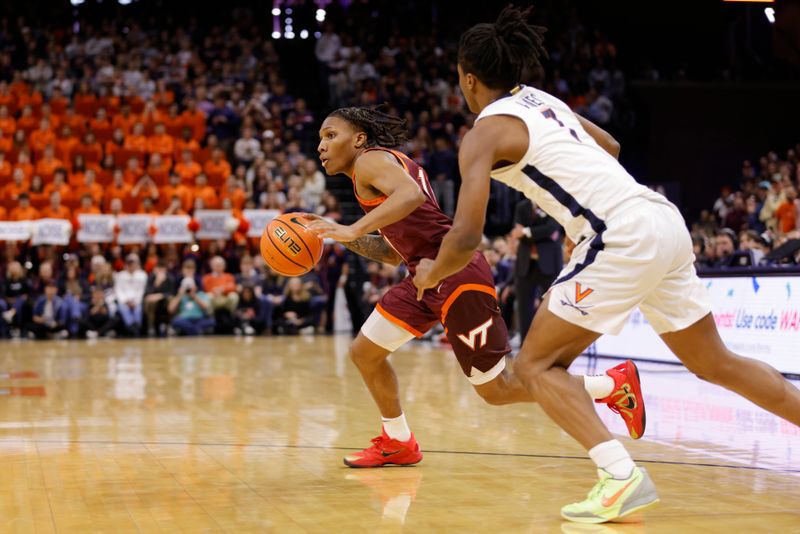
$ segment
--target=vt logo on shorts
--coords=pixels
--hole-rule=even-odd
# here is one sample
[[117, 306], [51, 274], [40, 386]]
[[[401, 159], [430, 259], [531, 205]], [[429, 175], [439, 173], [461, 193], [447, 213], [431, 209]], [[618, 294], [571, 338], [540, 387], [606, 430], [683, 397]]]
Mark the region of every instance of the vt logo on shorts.
[[[487, 321], [469, 331], [467, 337], [459, 333], [457, 337], [473, 351], [481, 348], [486, 344], [488, 329], [493, 325], [493, 317], [490, 317]], [[476, 348], [476, 340], [479, 336], [479, 342]]]
[[581, 306], [576, 305], [591, 295], [594, 291], [594, 289], [588, 287], [584, 289], [580, 282], [575, 282], [575, 302], [571, 302], [567, 297], [562, 297], [560, 301], [562, 305], [571, 307], [579, 311], [583, 317], [590, 313], [584, 310], [593, 307], [585, 305]]

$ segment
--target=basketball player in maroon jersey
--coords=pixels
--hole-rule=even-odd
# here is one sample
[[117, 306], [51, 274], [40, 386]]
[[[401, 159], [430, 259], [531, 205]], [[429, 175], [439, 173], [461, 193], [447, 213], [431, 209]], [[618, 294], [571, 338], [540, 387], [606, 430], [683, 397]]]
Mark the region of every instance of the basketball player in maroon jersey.
[[[510, 352], [507, 329], [498, 308], [491, 269], [481, 253], [476, 252], [463, 270], [443, 280], [419, 300], [412, 279], [419, 260], [437, 256], [443, 236], [450, 230], [452, 222], [439, 208], [424, 169], [405, 155], [392, 149], [406, 142], [405, 120], [375, 110], [351, 107], [333, 111], [322, 124], [318, 149], [323, 167], [329, 175], [344, 173], [352, 178], [355, 196], [366, 215], [348, 227], [310, 214], [309, 229], [321, 237], [330, 237], [356, 253], [375, 261], [397, 265], [404, 261], [411, 275], [384, 294], [351, 346], [350, 353], [381, 413], [383, 422], [382, 433], [364, 450], [345, 457], [344, 463], [351, 467], [377, 467], [387, 464], [407, 465], [419, 462], [422, 458], [419, 446], [408, 426], [400, 404], [397, 377], [386, 357], [414, 337], [420, 337], [436, 323], [441, 322], [463, 371], [479, 395], [487, 402], [496, 405], [536, 400], [505, 367], [505, 356]], [[607, 371], [605, 375], [584, 377], [588, 394], [623, 416], [632, 437], [640, 437], [644, 429], [644, 406], [635, 365], [629, 361]], [[380, 235], [369, 235], [377, 229]]]

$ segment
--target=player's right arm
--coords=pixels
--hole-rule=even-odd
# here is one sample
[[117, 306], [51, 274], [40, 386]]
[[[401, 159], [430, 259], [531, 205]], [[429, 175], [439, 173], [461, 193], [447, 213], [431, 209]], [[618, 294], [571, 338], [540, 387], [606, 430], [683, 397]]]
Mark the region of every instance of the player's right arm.
[[379, 235], [368, 234], [349, 242], [341, 243], [348, 249], [366, 258], [377, 262], [389, 264], [396, 266], [400, 264], [403, 260], [397, 252]]
[[598, 144], [602, 148], [616, 159], [618, 159], [621, 147], [619, 142], [610, 134], [587, 119], [581, 116], [576, 113], [575, 115], [583, 128]]

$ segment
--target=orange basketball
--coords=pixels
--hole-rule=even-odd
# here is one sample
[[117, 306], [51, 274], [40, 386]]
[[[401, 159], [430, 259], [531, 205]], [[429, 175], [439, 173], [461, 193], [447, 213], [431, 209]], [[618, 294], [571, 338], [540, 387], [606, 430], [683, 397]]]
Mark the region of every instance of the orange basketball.
[[323, 240], [306, 229], [307, 220], [299, 213], [285, 213], [270, 221], [262, 235], [260, 243], [261, 254], [268, 265], [278, 273], [285, 276], [300, 276], [310, 271], [321, 258], [323, 247]]

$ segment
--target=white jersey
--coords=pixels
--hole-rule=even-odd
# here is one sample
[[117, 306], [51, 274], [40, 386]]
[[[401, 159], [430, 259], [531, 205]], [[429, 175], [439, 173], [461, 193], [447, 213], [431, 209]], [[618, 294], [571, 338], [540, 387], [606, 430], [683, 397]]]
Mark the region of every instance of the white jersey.
[[520, 191], [561, 224], [570, 238], [576, 243], [589, 236], [601, 234], [605, 230], [607, 218], [637, 202], [647, 200], [669, 204], [665, 197], [637, 183], [616, 159], [603, 150], [582, 127], [574, 113], [565, 103], [545, 92], [528, 86], [519, 86], [516, 90], [485, 107], [476, 120], [493, 115], [508, 115], [518, 117], [528, 126], [529, 146], [526, 154], [517, 164], [491, 171], [492, 178]]

